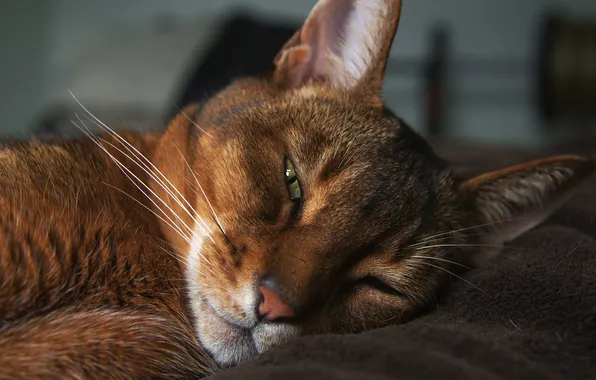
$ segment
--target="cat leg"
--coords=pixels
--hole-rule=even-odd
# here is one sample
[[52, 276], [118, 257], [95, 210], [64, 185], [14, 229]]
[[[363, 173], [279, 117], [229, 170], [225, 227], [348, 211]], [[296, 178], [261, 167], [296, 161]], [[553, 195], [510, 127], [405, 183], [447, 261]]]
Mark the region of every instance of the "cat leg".
[[0, 332], [0, 379], [46, 379], [50, 378], [91, 379], [160, 379], [197, 378], [214, 372], [215, 366], [199, 345], [190, 327], [181, 323], [175, 318], [164, 313], [121, 309], [117, 310], [105, 309], [85, 312], [57, 312], [2, 328]]

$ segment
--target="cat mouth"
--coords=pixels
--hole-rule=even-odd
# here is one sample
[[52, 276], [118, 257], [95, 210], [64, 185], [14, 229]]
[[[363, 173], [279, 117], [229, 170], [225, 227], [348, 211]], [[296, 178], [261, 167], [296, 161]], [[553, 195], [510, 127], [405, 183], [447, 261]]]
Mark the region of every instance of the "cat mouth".
[[196, 324], [198, 336], [201, 343], [221, 368], [228, 368], [250, 359], [298, 335], [298, 328], [289, 324], [258, 322], [249, 327], [237, 325], [218, 313], [216, 309], [211, 306], [207, 299], [202, 298], [199, 312], [196, 316]]
[[196, 317], [196, 325], [198, 337], [201, 343], [220, 367], [227, 368], [236, 365], [253, 357], [259, 354], [255, 343], [252, 336], [252, 329], [232, 323], [218, 313], [210, 304], [206, 298], [202, 296]]

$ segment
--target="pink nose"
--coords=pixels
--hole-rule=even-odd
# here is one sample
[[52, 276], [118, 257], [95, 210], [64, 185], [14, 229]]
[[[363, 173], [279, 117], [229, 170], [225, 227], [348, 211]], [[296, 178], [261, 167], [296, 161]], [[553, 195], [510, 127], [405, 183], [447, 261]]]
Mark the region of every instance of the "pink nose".
[[258, 288], [262, 296], [262, 300], [258, 308], [259, 316], [265, 320], [270, 321], [274, 321], [283, 318], [293, 318], [295, 314], [293, 309], [286, 303], [282, 299], [275, 291], [264, 285], [258, 286]]

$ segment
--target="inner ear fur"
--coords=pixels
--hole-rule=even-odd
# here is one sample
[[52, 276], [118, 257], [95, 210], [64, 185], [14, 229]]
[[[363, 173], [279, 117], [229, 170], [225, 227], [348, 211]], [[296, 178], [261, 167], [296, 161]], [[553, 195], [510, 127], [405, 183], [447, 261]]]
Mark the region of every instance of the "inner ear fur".
[[301, 28], [284, 46], [275, 58], [274, 81], [283, 88], [294, 90], [302, 88], [314, 83], [325, 83], [335, 90], [349, 92], [361, 95], [379, 106], [383, 77], [389, 53], [399, 21], [401, 9], [401, 0], [319, 0]]

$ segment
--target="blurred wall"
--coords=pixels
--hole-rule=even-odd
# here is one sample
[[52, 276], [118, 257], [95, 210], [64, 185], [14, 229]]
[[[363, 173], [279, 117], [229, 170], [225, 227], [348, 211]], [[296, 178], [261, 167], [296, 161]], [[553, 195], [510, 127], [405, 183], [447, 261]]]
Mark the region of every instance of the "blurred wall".
[[31, 120], [33, 115], [40, 109], [46, 98], [46, 78], [51, 75], [47, 65], [51, 46], [48, 38], [50, 26], [48, 17], [51, 6], [51, 2], [30, 0], [20, 0], [18, 1], [0, 1], [0, 134], [9, 133], [20, 130]]
[[[54, 0], [0, 1], [2, 56], [0, 78], [0, 133], [22, 129], [42, 107], [67, 98], [67, 88], [91, 102], [144, 105], [158, 109], [166, 101], [176, 81], [184, 71], [184, 61], [192, 49], [217, 26], [212, 21], [236, 4], [267, 17], [302, 20], [316, 1], [312, 0]], [[533, 63], [541, 18], [546, 10], [554, 6], [577, 13], [596, 12], [596, 0], [404, 0], [402, 20], [392, 53], [395, 58], [411, 60], [425, 57], [428, 47], [428, 32], [435, 22], [446, 22], [453, 36], [451, 57], [455, 63], [472, 58], [519, 61], [522, 68], [513, 75], [502, 76], [496, 75], [471, 76], [454, 66], [449, 79], [451, 85], [450, 130], [456, 138], [522, 144], [538, 140], [541, 135], [540, 125], [533, 112]], [[415, 127], [421, 123], [419, 102], [420, 82], [416, 77], [389, 77], [385, 88], [387, 103]], [[476, 94], [491, 93], [503, 93], [508, 98], [501, 102], [475, 102]], [[152, 41], [146, 38], [160, 28], [173, 29]]]

